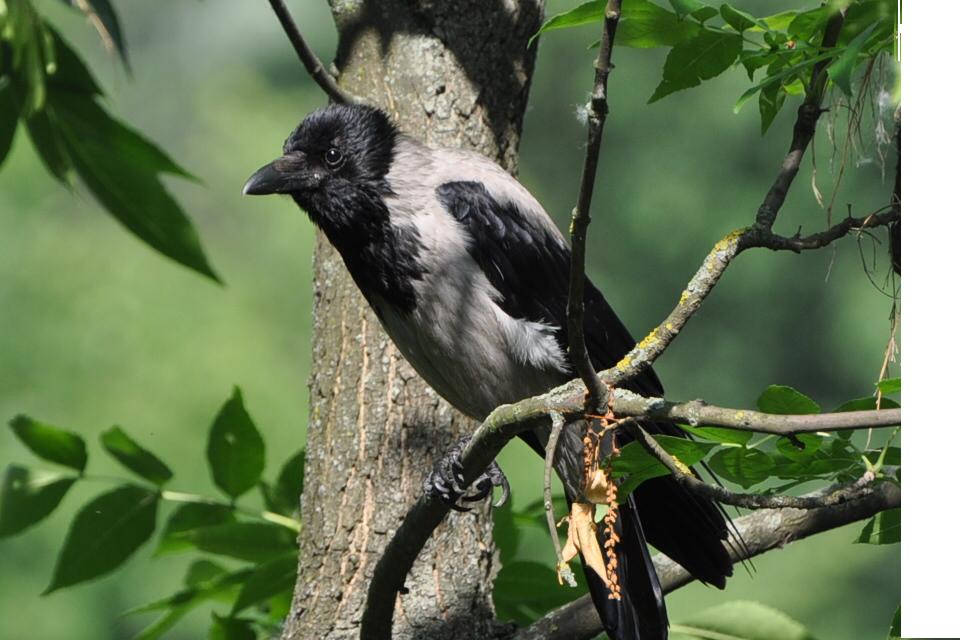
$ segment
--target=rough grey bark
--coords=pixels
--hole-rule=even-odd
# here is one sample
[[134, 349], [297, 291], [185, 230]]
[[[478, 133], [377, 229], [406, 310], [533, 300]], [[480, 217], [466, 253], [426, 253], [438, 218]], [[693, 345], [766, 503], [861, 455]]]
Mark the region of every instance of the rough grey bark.
[[[315, 254], [314, 366], [310, 382], [311, 399], [299, 574], [291, 612], [282, 635], [285, 639], [356, 638], [368, 582], [379, 555], [408, 508], [421, 492], [421, 482], [435, 458], [458, 436], [476, 427], [458, 414], [421, 381], [389, 341], [343, 267], [339, 256], [321, 235]], [[382, 1], [330, 0], [340, 37], [337, 60], [341, 85], [351, 93], [387, 110], [404, 131], [430, 143], [477, 149], [514, 171], [535, 51], [526, 44], [542, 20], [541, 0], [386, 0]], [[497, 568], [488, 504], [469, 514], [453, 514], [438, 530], [406, 579], [407, 593], [399, 597], [394, 629], [396, 638], [489, 638], [495, 634], [490, 593]]]

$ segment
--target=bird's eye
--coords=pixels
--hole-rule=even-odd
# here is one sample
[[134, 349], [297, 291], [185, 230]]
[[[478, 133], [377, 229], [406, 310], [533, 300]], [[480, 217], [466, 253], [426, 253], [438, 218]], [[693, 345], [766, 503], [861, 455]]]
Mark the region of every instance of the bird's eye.
[[324, 159], [327, 165], [331, 168], [335, 168], [339, 166], [343, 163], [344, 157], [342, 153], [339, 149], [331, 147], [324, 153]]

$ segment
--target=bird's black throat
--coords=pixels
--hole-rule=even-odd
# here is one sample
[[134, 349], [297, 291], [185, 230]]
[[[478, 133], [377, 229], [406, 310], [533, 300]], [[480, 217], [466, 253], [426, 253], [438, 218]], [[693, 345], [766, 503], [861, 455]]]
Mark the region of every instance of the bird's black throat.
[[391, 223], [388, 209], [381, 194], [381, 189], [342, 181], [330, 180], [323, 191], [293, 194], [297, 203], [323, 232], [341, 255], [348, 270], [368, 300], [372, 293], [401, 313], [411, 313], [417, 304], [414, 282], [421, 279], [425, 272], [418, 259], [423, 246], [416, 228], [405, 229], [401, 232]]

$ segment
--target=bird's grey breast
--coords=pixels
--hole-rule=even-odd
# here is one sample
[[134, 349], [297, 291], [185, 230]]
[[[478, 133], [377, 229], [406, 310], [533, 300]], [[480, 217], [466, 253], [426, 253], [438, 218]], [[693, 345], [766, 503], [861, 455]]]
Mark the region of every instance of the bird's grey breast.
[[[542, 392], [567, 379], [565, 357], [555, 337], [557, 328], [535, 320], [510, 316], [501, 306], [501, 296], [469, 250], [477, 238], [442, 205], [435, 190], [459, 169], [446, 163], [439, 168], [430, 148], [409, 141], [398, 144], [394, 165], [387, 179], [393, 193], [385, 199], [396, 234], [416, 234], [421, 248], [417, 256], [423, 276], [415, 282], [416, 304], [407, 314], [374, 297], [370, 300], [390, 337], [415, 369], [438, 393], [463, 412], [481, 420], [496, 406]], [[461, 166], [457, 175], [477, 178], [475, 165]], [[479, 163], [481, 173], [489, 167]]]

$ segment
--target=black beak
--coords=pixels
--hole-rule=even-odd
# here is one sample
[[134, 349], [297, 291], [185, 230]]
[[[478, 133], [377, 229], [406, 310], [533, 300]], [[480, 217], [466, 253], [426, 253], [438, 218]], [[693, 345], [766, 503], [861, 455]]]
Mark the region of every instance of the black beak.
[[309, 170], [303, 156], [291, 154], [282, 156], [261, 168], [250, 177], [245, 184], [242, 191], [243, 195], [264, 195], [290, 193], [310, 188], [316, 180], [316, 176]]

